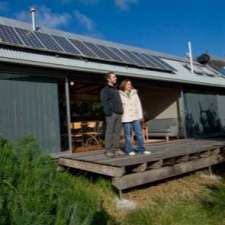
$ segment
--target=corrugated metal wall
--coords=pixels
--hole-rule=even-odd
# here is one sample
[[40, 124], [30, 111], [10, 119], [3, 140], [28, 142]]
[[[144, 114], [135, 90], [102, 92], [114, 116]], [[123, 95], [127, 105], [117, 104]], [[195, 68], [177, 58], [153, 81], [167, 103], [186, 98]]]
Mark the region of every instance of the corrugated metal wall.
[[225, 124], [225, 96], [219, 95], [215, 93], [193, 92], [187, 92], [184, 96], [185, 108], [186, 128], [188, 137], [202, 137], [215, 136], [223, 134], [223, 127]]
[[18, 80], [13, 79], [9, 80], [0, 80], [0, 136], [13, 140], [17, 139], [30, 134], [37, 138], [44, 149], [49, 152], [55, 152], [60, 151], [60, 142], [59, 119], [58, 94], [57, 83], [53, 81], [47, 81], [42, 79], [24, 80]]
[[218, 109], [219, 116], [220, 120], [221, 128], [224, 135], [225, 133], [225, 95], [217, 95]]

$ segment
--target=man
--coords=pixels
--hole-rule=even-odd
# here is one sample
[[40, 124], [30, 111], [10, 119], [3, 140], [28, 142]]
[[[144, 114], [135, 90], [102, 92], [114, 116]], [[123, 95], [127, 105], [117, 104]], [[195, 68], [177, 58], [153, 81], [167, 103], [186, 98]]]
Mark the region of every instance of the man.
[[101, 99], [101, 103], [103, 107], [104, 115], [105, 113], [106, 123], [105, 142], [106, 156], [111, 157], [122, 155], [124, 155], [124, 154], [120, 149], [119, 147], [121, 127], [121, 117], [123, 113], [123, 109], [122, 104], [120, 97], [119, 92], [116, 87], [117, 79], [116, 74], [113, 72], [108, 72], [105, 77], [106, 81], [106, 85], [101, 91], [100, 95]]

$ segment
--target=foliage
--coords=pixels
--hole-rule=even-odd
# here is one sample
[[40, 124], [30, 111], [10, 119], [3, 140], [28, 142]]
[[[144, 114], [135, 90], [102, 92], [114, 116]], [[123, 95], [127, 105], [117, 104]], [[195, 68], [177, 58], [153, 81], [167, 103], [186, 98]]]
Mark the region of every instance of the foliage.
[[105, 224], [96, 220], [96, 215], [103, 212], [100, 203], [99, 195], [92, 188], [90, 184], [85, 178], [77, 177], [73, 177], [69, 174], [58, 170], [55, 162], [41, 150], [36, 141], [31, 138], [25, 138], [14, 144], [9, 143], [5, 140], [0, 140], [0, 225], [58, 225], [82, 225], [91, 224], [95, 219], [95, 224]]

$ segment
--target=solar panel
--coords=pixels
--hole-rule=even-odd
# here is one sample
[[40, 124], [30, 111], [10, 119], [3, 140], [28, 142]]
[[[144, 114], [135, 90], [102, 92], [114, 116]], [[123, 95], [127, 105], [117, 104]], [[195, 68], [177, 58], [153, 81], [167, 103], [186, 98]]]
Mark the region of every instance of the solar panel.
[[88, 42], [82, 42], [87, 45], [87, 47], [93, 51], [98, 57], [102, 59], [106, 59], [111, 60], [111, 58], [99, 48], [99, 47], [92, 43]]
[[119, 49], [112, 47], [108, 47], [113, 53], [114, 51], [114, 54], [118, 55], [123, 61], [129, 64], [133, 64], [136, 65], [136, 63], [126, 55], [119, 50]]
[[61, 48], [51, 36], [47, 34], [38, 32], [35, 32], [36, 35], [47, 49], [61, 52], [64, 51]]
[[65, 38], [61, 36], [53, 35], [52, 36], [55, 40], [62, 48], [66, 53], [69, 53], [77, 55], [81, 55], [81, 54], [78, 49], [77, 49]]
[[144, 53], [142, 55], [145, 57], [157, 66], [158, 67], [154, 67], [157, 69], [161, 69], [160, 70], [172, 72], [172, 71], [176, 71], [175, 68], [174, 68], [162, 60], [158, 57]]
[[120, 57], [107, 47], [106, 46], [97, 44], [98, 47], [104, 52], [112, 58], [110, 59], [112, 59], [118, 62], [124, 62]]
[[205, 74], [209, 76], [213, 76], [212, 77], [217, 75], [219, 73], [215, 74], [217, 73], [213, 71], [208, 67], [204, 67], [202, 68]]
[[129, 51], [125, 49], [120, 49], [123, 53], [127, 55], [131, 60], [132, 58], [132, 61], [134, 61], [136, 65], [144, 67], [146, 67], [146, 64], [142, 61], [144, 60], [142, 60], [130, 51]]
[[152, 55], [150, 56], [155, 63], [158, 63], [159, 67], [160, 65], [162, 69], [168, 71], [175, 71], [175, 68], [174, 68], [167, 63], [162, 60], [158, 57]]
[[15, 31], [14, 31], [12, 27], [0, 24], [0, 42], [4, 42], [16, 45], [23, 45], [22, 41], [19, 38]]
[[[172, 66], [162, 60], [158, 57], [147, 53], [130, 49], [108, 46], [91, 42], [74, 39], [69, 39], [63, 36], [44, 33], [38, 31], [34, 32], [30, 30], [16, 27], [16, 28], [6, 25], [0, 24], [0, 42], [7, 44], [11, 44], [24, 47], [29, 47], [34, 49], [47, 50], [60, 53], [78, 56], [82, 56], [88, 58], [92, 58], [112, 62], [112, 61], [128, 65], [154, 69], [171, 72], [176, 71]], [[214, 75], [213, 70], [212, 72], [207, 70], [203, 73], [209, 75]]]
[[98, 57], [83, 43], [84, 42], [78, 40], [72, 39], [70, 39], [72, 43], [73, 43], [75, 47], [79, 49], [81, 53], [85, 56], [94, 58]]
[[136, 56], [137, 55], [144, 61], [148, 68], [155, 69], [160, 69], [160, 66], [156, 64], [153, 60], [147, 57], [145, 57], [145, 55], [141, 53], [133, 52]]
[[225, 67], [224, 67], [220, 70], [219, 71], [224, 79], [225, 77]]
[[27, 46], [37, 48], [43, 48], [41, 49], [45, 48], [34, 34], [32, 31], [27, 30], [19, 28], [15, 28], [16, 32], [18, 33], [25, 44]]

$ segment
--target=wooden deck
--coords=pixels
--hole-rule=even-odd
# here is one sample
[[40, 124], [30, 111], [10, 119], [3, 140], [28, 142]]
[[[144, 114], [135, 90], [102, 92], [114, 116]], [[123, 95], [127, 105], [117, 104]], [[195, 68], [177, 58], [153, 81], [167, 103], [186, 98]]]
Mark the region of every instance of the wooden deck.
[[157, 143], [146, 145], [146, 149], [150, 150], [153, 154], [149, 155], [126, 156], [113, 158], [107, 158], [104, 154], [104, 150], [92, 151], [93, 152], [75, 153], [63, 152], [53, 155], [58, 160], [58, 164], [62, 166], [104, 175], [112, 178], [112, 183], [114, 187], [121, 191], [122, 190], [144, 184], [149, 183], [190, 172], [209, 167], [210, 169], [211, 166], [225, 161], [225, 139], [221, 139], [182, 139], [174, 141], [162, 143]]

